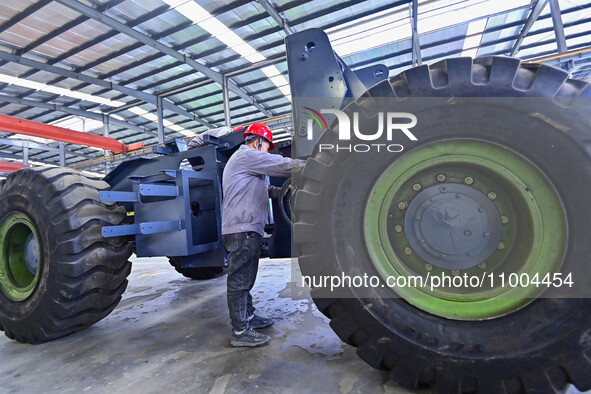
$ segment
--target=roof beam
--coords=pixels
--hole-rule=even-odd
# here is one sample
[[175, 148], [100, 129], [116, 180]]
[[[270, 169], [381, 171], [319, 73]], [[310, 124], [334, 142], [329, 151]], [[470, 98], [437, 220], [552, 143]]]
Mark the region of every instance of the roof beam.
[[422, 63], [420, 44], [418, 30], [417, 26], [418, 22], [418, 0], [412, 0], [412, 2], [409, 6], [410, 16], [411, 29], [412, 33], [412, 59], [413, 65], [421, 65]]
[[549, 0], [536, 0], [532, 9], [521, 31], [520, 31], [518, 39], [515, 42], [510, 53], [510, 56], [514, 56], [519, 50], [521, 46], [523, 39], [526, 37], [534, 23], [536, 22]]
[[559, 53], [567, 52], [567, 48], [565, 36], [564, 29], [559, 6], [558, 0], [550, 0], [550, 4], [551, 12], [556, 39]]
[[6, 145], [18, 147], [23, 148], [25, 147], [33, 149], [37, 149], [46, 151], [57, 152], [59, 153], [60, 149], [37, 143], [33, 141], [17, 139], [8, 139], [0, 138], [0, 145]]
[[[38, 107], [65, 113], [76, 116], [83, 117], [100, 121], [103, 121], [103, 116], [102, 114], [54, 104], [32, 100], [17, 98], [0, 94], [0, 101], [18, 104], [33, 107]], [[157, 136], [157, 133], [149, 129], [108, 116], [108, 123], [114, 126], [141, 132], [153, 136]]]
[[[104, 24], [112, 28], [162, 52], [169, 56], [190, 66], [216, 82], [222, 84], [223, 80], [222, 74], [213, 70], [206, 66], [197, 62], [191, 58], [186, 56], [134, 29], [114, 19], [75, 0], [55, 0], [55, 1]], [[232, 81], [228, 81], [228, 86], [229, 90], [236, 94], [268, 116], [273, 115], [263, 107], [255, 100], [242, 90]]]
[[283, 30], [287, 35], [293, 34], [294, 30], [289, 25], [285, 16], [280, 15], [277, 11], [269, 1], [270, 0], [256, 0], [266, 11], [275, 21]]
[[42, 8], [51, 2], [51, 0], [39, 0], [30, 6], [7, 21], [0, 25], [0, 32], [5, 31], [40, 9]]
[[[157, 101], [157, 97], [153, 95], [110, 82], [62, 68], [40, 62], [20, 56], [2, 51], [0, 51], [0, 59], [53, 73], [64, 77], [78, 80], [84, 82], [120, 92], [126, 95], [133, 97], [151, 104], [156, 105]], [[214, 128], [211, 124], [198, 117], [186, 110], [175, 105], [167, 100], [163, 100], [164, 109], [184, 116], [196, 121], [209, 128]]]

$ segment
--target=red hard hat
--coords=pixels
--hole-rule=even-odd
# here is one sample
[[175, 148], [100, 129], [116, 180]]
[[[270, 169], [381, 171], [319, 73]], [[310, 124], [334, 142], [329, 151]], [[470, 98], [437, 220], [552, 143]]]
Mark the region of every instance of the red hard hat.
[[274, 150], [275, 146], [273, 142], [273, 136], [271, 131], [265, 124], [261, 123], [254, 123], [250, 125], [243, 135], [243, 138], [246, 139], [248, 135], [254, 134], [262, 137], [269, 141], [270, 145], [270, 150]]

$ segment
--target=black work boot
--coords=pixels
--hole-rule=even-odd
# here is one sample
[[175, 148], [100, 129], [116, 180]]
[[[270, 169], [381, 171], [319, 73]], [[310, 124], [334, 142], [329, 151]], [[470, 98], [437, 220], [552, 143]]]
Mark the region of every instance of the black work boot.
[[238, 335], [234, 330], [232, 332], [231, 345], [237, 347], [253, 347], [265, 345], [269, 343], [270, 337], [266, 335], [256, 332], [253, 328], [249, 328]]

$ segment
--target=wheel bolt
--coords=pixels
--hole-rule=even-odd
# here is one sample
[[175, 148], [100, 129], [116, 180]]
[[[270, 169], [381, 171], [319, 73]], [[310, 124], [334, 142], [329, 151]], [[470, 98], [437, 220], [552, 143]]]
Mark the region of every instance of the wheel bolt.
[[472, 177], [466, 177], [465, 179], [464, 177], [464, 182], [468, 185], [469, 185], [473, 184], [474, 180]]
[[411, 255], [413, 252], [411, 248], [409, 247], [405, 247], [404, 252], [407, 255]]
[[495, 192], [489, 192], [488, 195], [489, 199], [494, 200], [498, 197], [497, 196]]
[[460, 271], [458, 270], [453, 270], [452, 273], [454, 276], [458, 276], [460, 275]]
[[509, 218], [506, 216], [501, 216], [501, 223], [503, 224], [507, 224], [509, 222]]
[[485, 262], [483, 262], [479, 264], [478, 267], [482, 269], [485, 269], [487, 267], [487, 263]]
[[418, 184], [414, 184], [412, 187], [412, 188], [414, 191], [418, 191], [421, 190], [421, 185], [417, 183]]
[[425, 264], [424, 268], [425, 268], [426, 271], [432, 271], [433, 267], [431, 264]]
[[399, 233], [403, 231], [403, 227], [400, 225], [396, 225], [394, 229], [395, 231], [395, 232]]
[[438, 174], [437, 176], [437, 180], [440, 182], [442, 182], [446, 180], [446, 176], [443, 174]]
[[407, 206], [407, 203], [403, 201], [402, 201], [398, 203], [397, 206], [400, 210], [404, 210]]
[[499, 242], [499, 245], [498, 243], [497, 249], [502, 250], [506, 247], [505, 246], [504, 242]]

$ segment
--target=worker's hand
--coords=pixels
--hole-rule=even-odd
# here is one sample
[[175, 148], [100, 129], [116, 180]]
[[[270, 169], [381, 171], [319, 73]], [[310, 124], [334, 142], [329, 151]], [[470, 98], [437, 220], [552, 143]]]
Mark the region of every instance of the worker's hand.
[[269, 185], [268, 192], [269, 198], [276, 199], [278, 199], [280, 195], [281, 188], [275, 186]]

